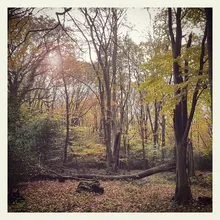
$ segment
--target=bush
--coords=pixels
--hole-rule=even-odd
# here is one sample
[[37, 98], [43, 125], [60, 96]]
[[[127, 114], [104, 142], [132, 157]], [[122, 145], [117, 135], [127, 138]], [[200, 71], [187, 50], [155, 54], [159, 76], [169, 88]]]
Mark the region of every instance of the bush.
[[33, 138], [33, 143], [32, 147], [36, 153], [39, 161], [42, 163], [48, 163], [48, 161], [53, 161], [52, 159], [57, 157], [58, 155], [60, 158], [60, 160], [62, 160], [62, 156], [61, 158], [62, 152], [62, 146], [60, 149], [62, 139], [62, 135], [60, 127], [60, 122], [56, 120], [46, 118], [37, 121], [30, 124], [31, 134], [30, 134]]
[[194, 154], [194, 160], [195, 166], [195, 170], [208, 171], [212, 171], [212, 153], [211, 153], [207, 155], [203, 154], [202, 155]]
[[8, 180], [9, 188], [13, 188], [20, 182], [25, 180], [32, 175], [34, 175], [39, 172], [39, 164], [44, 163], [44, 164], [49, 162], [52, 157], [58, 156], [62, 159], [59, 155], [62, 155], [60, 151], [60, 145], [61, 135], [59, 127], [59, 122], [55, 120], [47, 118], [37, 118], [39, 119], [32, 120], [25, 122], [20, 123], [16, 128], [15, 132], [10, 132], [9, 130], [8, 137]]

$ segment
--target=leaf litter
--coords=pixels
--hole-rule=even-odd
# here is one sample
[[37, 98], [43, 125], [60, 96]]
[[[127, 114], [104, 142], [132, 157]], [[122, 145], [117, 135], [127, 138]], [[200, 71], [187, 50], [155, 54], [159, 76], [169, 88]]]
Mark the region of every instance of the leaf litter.
[[[175, 191], [175, 184], [173, 184], [164, 182], [158, 183], [154, 176], [149, 182], [141, 185], [134, 181], [130, 182], [118, 181], [101, 181], [101, 186], [104, 187], [104, 194], [98, 194], [86, 192], [78, 193], [75, 191], [80, 181], [66, 181], [63, 183], [56, 181], [40, 181], [27, 183], [25, 187], [20, 190], [21, 195], [25, 198], [26, 203], [23, 207], [19, 204], [9, 205], [8, 210], [10, 212], [212, 212], [212, 205], [201, 205], [196, 201], [190, 205], [182, 206], [172, 206], [172, 202], [171, 199]], [[212, 189], [194, 185], [191, 188], [193, 196], [195, 199], [201, 196], [212, 196]]]

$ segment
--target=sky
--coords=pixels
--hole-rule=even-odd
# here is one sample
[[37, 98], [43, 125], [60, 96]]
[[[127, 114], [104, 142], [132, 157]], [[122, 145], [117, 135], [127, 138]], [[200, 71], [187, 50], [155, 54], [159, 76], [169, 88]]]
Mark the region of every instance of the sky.
[[[124, 35], [128, 33], [131, 38], [134, 42], [138, 44], [142, 41], [146, 41], [148, 33], [149, 32], [153, 33], [153, 20], [156, 13], [156, 9], [154, 8], [147, 8], [133, 7], [131, 8], [127, 8], [126, 17], [127, 22], [126, 25], [130, 26], [128, 27], [133, 27], [132, 30], [125, 27], [121, 27], [119, 31], [119, 36]], [[62, 8], [46, 8], [42, 10], [40, 9], [42, 8], [37, 8], [35, 12], [36, 13], [37, 11], [37, 16], [43, 15], [44, 16], [48, 15], [56, 20], [57, 20], [56, 13], [57, 12], [62, 12], [65, 10]], [[73, 8], [71, 12], [72, 15], [76, 16], [77, 19], [81, 20], [83, 20], [79, 18], [82, 18], [81, 13], [77, 10], [73, 10], [77, 8]], [[87, 61], [88, 63], [90, 60], [89, 53], [85, 53], [84, 55], [82, 54], [78, 56], [80, 56], [78, 59]], [[95, 60], [96, 56], [94, 51], [92, 51], [92, 59]], [[67, 25], [71, 25], [73, 24], [72, 20], [70, 23], [66, 22]], [[78, 35], [77, 32], [76, 35]], [[85, 43], [84, 46], [86, 45]]]
[[[152, 27], [154, 15], [156, 14], [155, 9], [156, 8], [151, 8], [148, 10], [145, 8], [136, 8], [132, 7], [134, 8], [128, 8], [127, 13], [127, 23], [134, 27], [132, 31], [129, 31], [129, 35], [130, 35], [134, 42], [139, 43], [142, 41], [146, 40], [146, 36], [148, 31], [152, 31], [153, 30]], [[63, 9], [61, 8], [45, 8], [45, 9], [39, 12], [38, 15], [48, 15], [56, 19], [56, 17], [55, 13], [58, 12], [63, 12]], [[76, 9], [73, 13], [77, 16], [79, 16], [79, 11], [78, 13]], [[36, 9], [39, 10], [40, 8]]]
[[155, 15], [156, 14], [155, 9], [152, 8], [148, 10], [144, 8], [129, 8], [127, 11], [127, 16], [128, 22], [132, 24], [133, 25], [135, 30], [129, 33], [131, 37], [136, 43], [140, 43], [142, 41], [146, 41], [146, 36], [149, 30], [152, 34], [153, 30], [153, 19]]

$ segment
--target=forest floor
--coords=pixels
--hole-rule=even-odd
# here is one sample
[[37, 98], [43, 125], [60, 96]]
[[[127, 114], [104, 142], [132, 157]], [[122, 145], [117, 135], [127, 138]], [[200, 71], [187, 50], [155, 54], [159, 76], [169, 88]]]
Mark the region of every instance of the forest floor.
[[67, 181], [63, 182], [53, 181], [42, 181], [30, 182], [23, 184], [20, 190], [20, 194], [25, 200], [22, 202], [9, 205], [8, 210], [10, 212], [212, 212], [212, 205], [205, 205], [201, 204], [197, 201], [199, 196], [205, 196], [212, 197], [212, 189], [211, 185], [207, 186], [203, 186], [199, 184], [192, 184], [191, 188], [193, 196], [195, 200], [191, 205], [183, 206], [174, 206], [171, 200], [175, 190], [175, 178], [174, 174], [170, 172], [163, 173], [157, 174], [142, 179], [129, 182], [121, 181], [101, 181], [101, 186], [104, 187], [104, 194], [97, 194], [85, 192], [78, 193], [75, 191], [80, 181]]

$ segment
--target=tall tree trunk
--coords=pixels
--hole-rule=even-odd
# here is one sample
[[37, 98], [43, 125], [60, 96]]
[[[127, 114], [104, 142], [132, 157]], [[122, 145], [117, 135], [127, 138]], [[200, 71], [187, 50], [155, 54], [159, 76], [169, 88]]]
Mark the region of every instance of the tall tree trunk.
[[140, 109], [141, 107], [140, 112], [140, 130], [141, 138], [142, 148], [143, 164], [143, 169], [146, 169], [147, 166], [146, 161], [146, 156], [145, 141], [145, 133], [144, 122], [145, 118], [144, 109], [143, 95], [141, 91], [140, 92]]
[[166, 144], [165, 135], [166, 124], [166, 120], [165, 115], [162, 115], [162, 125], [161, 123], [162, 130], [161, 128], [162, 136], [162, 143], [161, 147], [162, 159], [163, 164], [164, 162], [165, 153], [165, 149], [164, 149]]
[[212, 111], [212, 28], [213, 30], [212, 25], [212, 8], [205, 8], [206, 17], [207, 25], [207, 37], [208, 53], [209, 69], [209, 74], [210, 88], [211, 104], [211, 113]]
[[159, 147], [158, 140], [158, 126], [159, 110], [159, 102], [158, 104], [157, 100], [155, 100], [154, 105], [154, 126], [153, 135], [153, 139], [154, 149], [157, 149]]
[[117, 9], [113, 8], [112, 9], [113, 25], [112, 30], [113, 28], [113, 46], [112, 65], [112, 148], [114, 152], [113, 151], [114, 168], [112, 168], [116, 171], [118, 168], [119, 162], [119, 158], [120, 140], [120, 136], [118, 132], [117, 134], [117, 127], [116, 114], [117, 108], [116, 101], [116, 77], [117, 67], [117, 47], [118, 49], [117, 42], [117, 29], [118, 31], [117, 22], [118, 21], [117, 14]]
[[126, 150], [127, 148], [126, 153], [126, 161], [127, 171], [130, 171], [130, 145], [128, 142], [126, 145]]
[[189, 139], [188, 138], [187, 149], [187, 161], [188, 173], [188, 177], [192, 177], [195, 176], [194, 164], [193, 149], [192, 141]]
[[67, 155], [69, 140], [69, 128], [70, 122], [69, 117], [70, 119], [69, 115], [70, 117], [69, 110], [69, 96], [68, 91], [67, 84], [64, 71], [64, 66], [63, 59], [59, 44], [59, 38], [58, 41], [58, 50], [61, 62], [61, 70], [62, 78], [64, 86], [65, 96], [66, 113], [66, 136], [64, 148], [64, 152], [63, 165], [65, 165], [67, 160]]
[[143, 123], [144, 127], [144, 142], [146, 147], [145, 150], [145, 156], [146, 154], [145, 159], [145, 166], [147, 170], [149, 167], [149, 161], [147, 157], [148, 153], [147, 149], [148, 139], [148, 132], [147, 134], [148, 130], [147, 128], [148, 122], [148, 118], [147, 109], [147, 105], [145, 105], [144, 118], [144, 125]]
[[177, 151], [176, 170], [176, 184], [175, 197], [175, 201], [179, 203], [180, 204], [188, 203], [191, 199], [192, 201], [192, 195], [191, 190], [189, 185], [188, 176], [186, 170], [186, 153], [187, 143], [181, 143], [181, 142], [177, 144]]
[[106, 140], [107, 157], [107, 165], [108, 171], [111, 167], [112, 163], [112, 157], [111, 140], [111, 99], [110, 90], [108, 90], [107, 95], [108, 93], [107, 98], [107, 118], [105, 124], [105, 130], [106, 136], [105, 134]]
[[65, 166], [67, 159], [68, 146], [69, 142], [69, 123], [70, 125], [69, 118], [69, 99], [67, 87], [65, 80], [64, 78], [65, 95], [66, 97], [66, 136], [64, 150], [64, 156], [63, 163]]
[[200, 133], [199, 125], [198, 123], [197, 126], [197, 145], [199, 157], [200, 159], [200, 134], [199, 131]]
[[[96, 14], [94, 18], [86, 8], [82, 8], [78, 10], [80, 10], [85, 17], [87, 25], [88, 25], [91, 39], [93, 45], [98, 58], [98, 69], [93, 62], [93, 67], [96, 72], [97, 77], [99, 81], [99, 90], [101, 84], [101, 92], [100, 96], [101, 102], [101, 108], [104, 125], [104, 133], [106, 149], [107, 163], [107, 167], [108, 171], [111, 168], [112, 162], [111, 136], [112, 128], [112, 117], [111, 90], [110, 68], [109, 55], [110, 43], [111, 38], [105, 34], [108, 23], [112, 24], [110, 20], [111, 16], [105, 17], [105, 22], [99, 22], [101, 17], [103, 19], [101, 12], [99, 8], [95, 8]], [[91, 57], [91, 50], [90, 43], [88, 39], [85, 35], [82, 29], [78, 26], [76, 22], [74, 23], [79, 29], [82, 34], [86, 40], [90, 49], [90, 59]], [[110, 12], [110, 8], [106, 8], [106, 12]], [[102, 79], [100, 77], [100, 72], [103, 72]]]
[[[129, 112], [128, 107], [128, 106], [127, 102], [125, 106], [126, 110], [124, 111], [123, 105], [122, 101], [120, 105], [121, 111], [120, 109], [121, 113], [121, 119], [120, 117], [121, 123], [120, 122], [121, 128], [121, 133], [123, 133], [123, 138], [124, 152], [126, 160], [126, 169], [129, 170], [129, 148], [130, 150], [128, 135], [129, 125], [128, 110]], [[123, 97], [122, 94], [122, 87], [121, 89], [121, 101]], [[122, 116], [123, 114], [123, 118]]]
[[[186, 93], [183, 93], [180, 102], [175, 106], [173, 119], [174, 123], [174, 129], [176, 144], [176, 187], [175, 194], [174, 198], [177, 203], [181, 204], [192, 200], [191, 190], [189, 185], [186, 167], [186, 156], [187, 140], [189, 129], [190, 121], [187, 128], [188, 115], [187, 114], [187, 104]], [[182, 78], [179, 64], [177, 58], [181, 56], [181, 44], [182, 38], [181, 15], [181, 8], [177, 8], [176, 17], [176, 39], [174, 36], [172, 25], [172, 9], [169, 7], [168, 12], [169, 32], [172, 44], [172, 51], [174, 60], [173, 63], [173, 68], [174, 84], [179, 84], [183, 82], [183, 78]], [[181, 94], [181, 90], [179, 89], [175, 92], [175, 96]]]
[[[101, 130], [103, 130], [104, 134], [104, 142], [106, 147], [106, 151], [107, 167], [108, 171], [110, 168], [112, 163], [112, 159], [111, 142], [111, 119], [110, 121], [111, 115], [111, 111], [107, 110], [106, 112], [105, 109], [106, 109], [105, 106], [104, 89], [103, 84], [102, 86], [101, 81], [99, 78], [100, 99], [101, 101], [101, 112], [102, 116], [101, 123], [99, 124], [103, 125]], [[109, 103], [110, 101], [108, 101], [107, 105], [107, 109], [108, 109]], [[109, 100], [109, 98], [107, 99]]]
[[[99, 86], [100, 103], [101, 115], [101, 117], [99, 125], [99, 139], [104, 145], [105, 143], [106, 138], [105, 127], [105, 107], [103, 86], [99, 77], [96, 78], [98, 78]], [[104, 142], [103, 140], [104, 137]]]
[[116, 171], [118, 170], [119, 162], [119, 154], [120, 148], [121, 134], [122, 133], [118, 132], [115, 138], [114, 147], [113, 155], [114, 157], [113, 171], [117, 172]]
[[156, 156], [156, 150], [159, 149], [158, 138], [158, 127], [159, 111], [159, 104], [156, 99], [154, 102], [154, 120], [153, 135], [153, 159], [152, 157], [153, 166], [155, 166], [156, 160], [155, 162]]
[[51, 107], [51, 116], [53, 119], [54, 115], [55, 103], [56, 97], [57, 93], [56, 95], [56, 89], [57, 91], [56, 87], [53, 87], [53, 97]]

